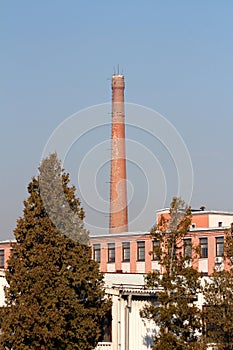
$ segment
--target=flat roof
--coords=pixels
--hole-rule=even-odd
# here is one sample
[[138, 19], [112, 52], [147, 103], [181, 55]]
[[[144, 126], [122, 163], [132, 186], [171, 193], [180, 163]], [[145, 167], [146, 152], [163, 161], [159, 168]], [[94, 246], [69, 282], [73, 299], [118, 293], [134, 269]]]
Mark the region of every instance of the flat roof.
[[135, 232], [127, 232], [115, 233], [97, 234], [90, 234], [90, 239], [95, 238], [109, 238], [116, 237], [135, 236], [148, 235], [151, 233], [148, 231], [137, 231]]
[[[226, 211], [214, 210], [204, 210], [191, 208], [192, 215], [199, 215], [199, 214], [203, 215], [207, 214], [222, 215], [232, 215], [233, 217], [233, 212]], [[158, 214], [164, 212], [169, 212], [170, 208], [164, 208], [162, 209], [156, 210], [157, 215]]]

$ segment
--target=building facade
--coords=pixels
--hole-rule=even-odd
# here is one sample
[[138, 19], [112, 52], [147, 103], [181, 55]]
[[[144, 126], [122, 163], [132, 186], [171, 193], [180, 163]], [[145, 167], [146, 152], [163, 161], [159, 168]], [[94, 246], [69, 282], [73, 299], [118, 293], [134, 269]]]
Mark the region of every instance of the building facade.
[[[153, 253], [156, 243], [151, 236], [149, 232], [124, 232], [120, 233], [90, 236], [91, 242], [93, 257], [100, 265], [101, 272], [106, 273], [139, 273], [144, 274], [160, 268], [158, 261], [158, 257]], [[224, 245], [224, 232], [229, 229], [233, 220], [233, 213], [229, 212], [198, 210], [192, 210], [192, 223], [189, 231], [184, 241], [184, 254], [190, 254], [189, 246], [200, 246], [200, 256], [192, 262], [196, 268], [205, 275], [210, 275], [216, 267], [221, 268], [227, 268], [227, 263], [223, 261]], [[168, 217], [169, 213], [169, 209], [163, 209], [157, 212], [158, 221], [161, 215]]]
[[[140, 316], [140, 310], [144, 307], [146, 303], [155, 301], [158, 290], [151, 291], [146, 289], [144, 281], [145, 274], [154, 270], [158, 270], [162, 273], [158, 258], [154, 253], [154, 247], [157, 243], [151, 236], [149, 232], [123, 232], [98, 236], [91, 236], [91, 245], [94, 259], [100, 264], [100, 269], [105, 275], [106, 292], [110, 295], [113, 302], [112, 311], [112, 326], [111, 338], [108, 343], [104, 343], [100, 342], [98, 349], [103, 349], [108, 346], [112, 350], [117, 350], [150, 349], [153, 341], [153, 336], [158, 330], [155, 324], [146, 320], [142, 320]], [[227, 269], [227, 263], [223, 260], [224, 248], [224, 238], [226, 230], [229, 230], [233, 221], [233, 212], [211, 211], [207, 211], [202, 208], [199, 210], [192, 210], [192, 222], [189, 230], [184, 240], [183, 249], [183, 254], [192, 254], [191, 246], [199, 246], [200, 254], [193, 260], [193, 266], [206, 276], [210, 275], [215, 269]], [[161, 215], [169, 218], [169, 209], [162, 209], [157, 212], [157, 223]], [[201, 308], [204, 303], [203, 295], [199, 294], [197, 300], [197, 305]], [[208, 349], [215, 349], [215, 346], [210, 345]]]
[[[104, 274], [105, 287], [106, 295], [110, 297], [112, 301], [112, 308], [105, 329], [103, 338], [95, 350], [143, 350], [150, 349], [153, 342], [153, 336], [158, 330], [155, 324], [151, 321], [142, 319], [140, 315], [140, 310], [149, 302], [155, 302], [157, 297], [158, 290], [148, 290], [145, 286], [145, 274], [154, 270], [158, 270], [162, 272], [158, 261], [158, 257], [153, 253], [153, 248], [156, 243], [151, 236], [149, 232], [122, 232], [91, 236], [90, 239], [93, 257], [100, 265], [100, 269]], [[192, 223], [184, 241], [184, 253], [190, 254], [190, 243], [200, 246], [200, 255], [196, 261], [194, 261], [195, 267], [206, 275], [210, 275], [215, 268], [226, 268], [223, 258], [224, 246], [224, 231], [229, 229], [233, 220], [233, 213], [214, 211], [197, 210], [192, 212]], [[11, 241], [2, 241], [0, 244], [0, 264], [2, 271], [0, 271], [0, 304], [3, 305], [4, 301], [4, 287], [6, 284], [4, 273], [11, 250]], [[169, 209], [164, 209], [157, 212], [157, 219], [163, 214], [166, 217], [169, 213]], [[200, 308], [204, 303], [202, 295], [199, 295], [197, 302]]]

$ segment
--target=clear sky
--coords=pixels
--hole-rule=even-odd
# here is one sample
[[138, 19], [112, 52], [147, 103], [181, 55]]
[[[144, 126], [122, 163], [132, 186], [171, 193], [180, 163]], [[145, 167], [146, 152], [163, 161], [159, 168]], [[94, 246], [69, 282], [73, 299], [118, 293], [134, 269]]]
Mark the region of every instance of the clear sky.
[[[27, 197], [26, 188], [32, 176], [36, 174], [45, 144], [56, 127], [74, 113], [84, 108], [111, 101], [110, 79], [118, 63], [125, 74], [126, 86], [125, 97], [127, 102], [139, 104], [157, 111], [177, 129], [188, 149], [192, 162], [194, 178], [193, 192], [190, 204], [195, 208], [205, 205], [207, 209], [233, 211], [233, 173], [232, 150], [233, 110], [233, 2], [229, 0], [156, 0], [141, 1], [77, 0], [61, 1], [1, 0], [0, 5], [0, 37], [1, 51], [0, 60], [1, 180], [0, 184], [1, 204], [0, 239], [11, 238], [13, 229], [22, 211], [22, 201]], [[145, 164], [140, 167], [128, 159], [128, 172], [130, 179], [129, 194], [132, 198], [130, 209], [130, 221], [141, 209], [141, 201], [147, 201], [143, 196], [146, 179], [155, 186], [162, 172], [166, 179], [167, 194], [164, 198], [164, 205], [168, 206], [172, 196], [177, 194], [173, 188], [172, 181], [177, 182], [172, 175], [175, 167], [171, 160], [163, 162], [163, 150], [150, 142], [148, 134], [135, 132], [133, 128], [126, 130], [128, 137], [154, 151], [160, 165], [160, 174], [149, 174], [147, 169], [152, 168], [146, 161], [146, 157], [142, 156]], [[102, 127], [96, 135], [92, 130], [86, 140], [76, 142], [64, 164], [78, 190], [78, 195], [86, 189], [79, 188], [77, 176], [83, 156], [101, 142], [109, 139], [110, 134], [109, 127]], [[148, 230], [154, 221], [154, 212], [159, 204], [154, 204], [148, 189], [150, 208], [143, 213], [143, 218], [130, 226], [130, 230]], [[108, 164], [99, 170], [96, 178], [98, 191], [107, 201], [109, 190]], [[82, 202], [87, 214], [87, 222], [97, 226], [106, 225], [107, 217], [90, 211], [83, 198]], [[90, 163], [83, 171], [88, 175], [88, 166], [93, 173]], [[110, 122], [111, 114], [106, 114], [106, 122]]]

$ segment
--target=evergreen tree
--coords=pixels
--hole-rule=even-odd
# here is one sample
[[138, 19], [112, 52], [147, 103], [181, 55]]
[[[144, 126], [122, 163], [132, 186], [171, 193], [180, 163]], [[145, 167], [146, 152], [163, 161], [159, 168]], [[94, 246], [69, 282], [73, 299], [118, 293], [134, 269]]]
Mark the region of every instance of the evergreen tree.
[[148, 274], [146, 278], [146, 284], [148, 288], [152, 288], [158, 290], [156, 302], [148, 305], [141, 311], [141, 316], [145, 318], [152, 319], [159, 328], [159, 332], [155, 335], [154, 340], [153, 350], [170, 350], [205, 349], [205, 345], [200, 340], [200, 336], [202, 328], [201, 317], [201, 312], [196, 305], [196, 298], [198, 293], [201, 289], [200, 280], [200, 274], [193, 268], [191, 263], [195, 250], [191, 245], [190, 240], [184, 251], [184, 240], [187, 236], [191, 222], [191, 209], [179, 198], [174, 197], [172, 201], [168, 218], [162, 215], [157, 225], [152, 228], [151, 233], [152, 238], [157, 242], [154, 253], [157, 257], [162, 271], [154, 271]]
[[100, 326], [108, 305], [104, 300], [103, 277], [99, 272], [98, 264], [91, 259], [91, 251], [89, 246], [82, 243], [88, 243], [88, 233], [83, 226], [84, 213], [79, 200], [75, 195], [75, 187], [69, 187], [69, 175], [64, 172], [55, 153], [42, 161], [39, 170], [39, 177], [33, 178], [28, 187], [29, 197], [24, 203], [24, 214], [17, 222], [17, 226], [14, 232], [16, 240], [8, 264], [6, 278], [9, 285], [6, 289], [6, 306], [1, 309], [1, 324], [0, 349], [25, 350], [70, 349], [91, 350], [96, 346], [100, 333]]
[[227, 262], [228, 268], [223, 271], [217, 267], [210, 278], [210, 280], [206, 282], [204, 293], [205, 301], [205, 314], [206, 336], [209, 343], [215, 343], [218, 347], [219, 350], [233, 350], [233, 248], [232, 227], [230, 231], [225, 231], [224, 254], [224, 258]]

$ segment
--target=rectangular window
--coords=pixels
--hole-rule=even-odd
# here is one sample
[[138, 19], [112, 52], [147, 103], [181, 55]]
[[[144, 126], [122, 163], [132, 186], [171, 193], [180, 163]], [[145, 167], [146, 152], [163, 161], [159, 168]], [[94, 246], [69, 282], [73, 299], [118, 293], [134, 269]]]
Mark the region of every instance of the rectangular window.
[[101, 245], [99, 244], [93, 244], [93, 256], [94, 260], [98, 262], [99, 264], [101, 260]]
[[169, 240], [168, 245], [168, 247], [169, 255], [172, 256], [172, 259], [177, 260], [177, 239], [173, 237]]
[[123, 242], [122, 245], [122, 258], [123, 262], [129, 262], [130, 260], [130, 242]]
[[192, 245], [191, 238], [186, 238], [188, 239], [184, 239], [184, 257], [187, 258], [192, 258]]
[[137, 260], [140, 261], [145, 261], [145, 241], [138, 241], [137, 244]]
[[203, 258], [207, 258], [208, 256], [208, 239], [206, 238], [199, 238], [200, 248], [200, 257]]
[[4, 256], [4, 249], [0, 249], [0, 268], [4, 268], [4, 259], [5, 261]]
[[158, 240], [153, 240], [152, 243], [152, 258], [155, 262], [156, 261], [160, 259], [159, 249], [160, 251], [160, 241]]
[[218, 257], [222, 257], [224, 254], [224, 237], [216, 237], [216, 256]]
[[115, 243], [108, 243], [108, 262], [110, 263], [115, 262]]

